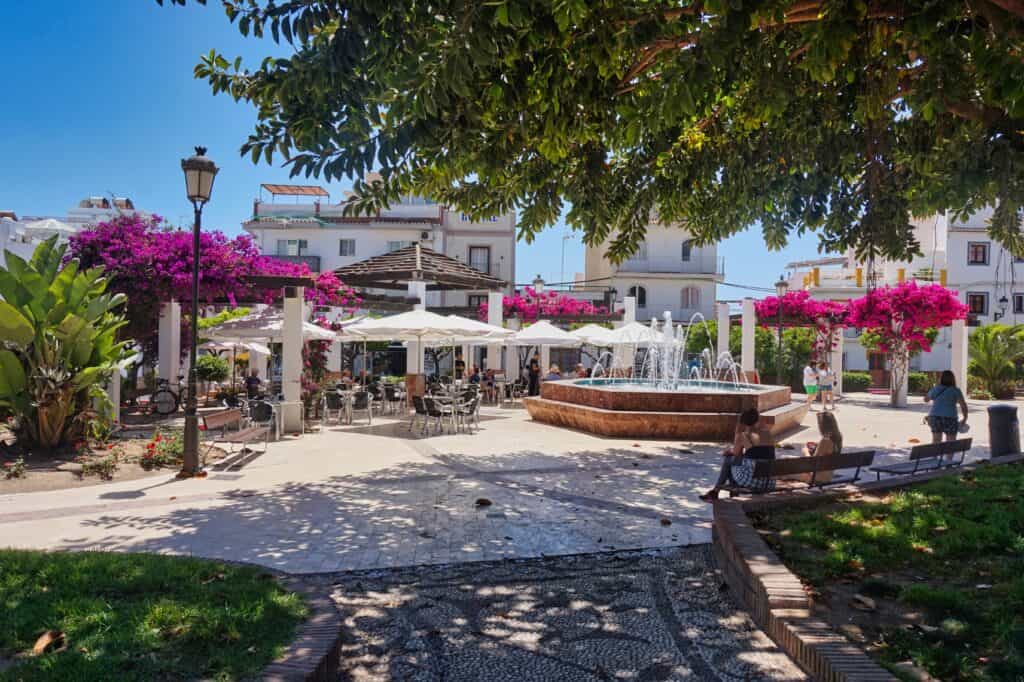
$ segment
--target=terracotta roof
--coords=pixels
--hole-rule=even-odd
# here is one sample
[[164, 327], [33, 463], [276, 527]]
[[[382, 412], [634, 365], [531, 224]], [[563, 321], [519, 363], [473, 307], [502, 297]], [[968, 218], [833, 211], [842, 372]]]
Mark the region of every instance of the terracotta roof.
[[321, 187], [317, 186], [294, 185], [274, 184], [261, 184], [261, 187], [274, 195], [305, 196], [329, 196], [329, 193]]
[[425, 280], [429, 290], [500, 289], [506, 285], [505, 281], [475, 269], [457, 260], [417, 244], [339, 268], [334, 272], [342, 281], [351, 286], [369, 288], [406, 290], [408, 281]]

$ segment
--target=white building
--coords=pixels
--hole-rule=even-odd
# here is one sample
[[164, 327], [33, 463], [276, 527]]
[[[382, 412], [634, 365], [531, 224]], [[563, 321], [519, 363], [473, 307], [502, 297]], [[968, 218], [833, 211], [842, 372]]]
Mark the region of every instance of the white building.
[[618, 265], [611, 264], [605, 256], [607, 243], [594, 247], [588, 246], [585, 255], [585, 278], [588, 284], [615, 287], [618, 301], [629, 295], [636, 298], [638, 320], [645, 321], [669, 311], [675, 320], [685, 322], [698, 312], [708, 319], [713, 318], [716, 295], [716, 286], [724, 277], [724, 260], [719, 258], [716, 245], [701, 247], [693, 245], [690, 234], [683, 228], [652, 222], [647, 227], [646, 238], [632, 257]]
[[58, 235], [58, 241], [63, 242], [71, 235], [87, 227], [123, 214], [138, 214], [148, 217], [148, 213], [136, 210], [131, 199], [123, 197], [116, 197], [109, 199], [102, 197], [88, 197], [69, 209], [67, 216], [33, 216], [25, 215], [19, 218], [13, 210], [0, 210], [0, 265], [4, 264], [3, 251], [8, 250], [26, 259], [30, 257], [40, 242], [54, 235]]
[[[957, 221], [948, 213], [913, 219], [915, 236], [920, 243], [922, 254], [907, 262], [879, 261], [872, 266], [857, 261], [852, 252], [841, 257], [791, 263], [790, 290], [807, 289], [814, 298], [841, 301], [864, 296], [869, 283], [879, 287], [913, 279], [921, 283], [940, 283], [958, 292], [959, 297], [970, 309], [969, 326], [974, 327], [998, 321], [1009, 324], [1024, 323], [1024, 261], [1015, 258], [1000, 244], [988, 236], [986, 226], [993, 212], [989, 209], [975, 214], [965, 221]], [[844, 347], [844, 370], [870, 370], [876, 382], [881, 384], [885, 376], [885, 355], [877, 353], [867, 354], [857, 341], [857, 330], [847, 329]], [[911, 358], [911, 370], [940, 371], [950, 367], [951, 338], [949, 329], [941, 330], [931, 352]]]
[[[490, 220], [474, 221], [467, 215], [425, 199], [409, 197], [374, 217], [353, 217], [344, 215], [343, 204], [331, 202], [327, 190], [317, 186], [263, 184], [260, 189], [270, 195], [270, 202], [258, 198], [254, 203], [252, 217], [242, 223], [243, 228], [252, 235], [262, 253], [293, 262], [305, 262], [315, 273], [332, 270], [416, 243], [461, 261], [476, 269], [509, 282], [509, 292], [515, 275], [515, 214], [511, 212]], [[487, 299], [487, 291], [472, 292], [428, 292], [428, 306], [476, 306]]]

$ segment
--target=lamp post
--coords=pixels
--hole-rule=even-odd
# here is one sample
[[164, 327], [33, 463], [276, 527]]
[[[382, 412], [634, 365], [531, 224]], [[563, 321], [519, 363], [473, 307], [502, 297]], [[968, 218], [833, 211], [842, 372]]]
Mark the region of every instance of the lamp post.
[[775, 284], [778, 301], [777, 318], [777, 347], [776, 378], [778, 382], [782, 383], [782, 346], [783, 342], [782, 331], [782, 300], [788, 289], [788, 283], [781, 274], [779, 279]]
[[999, 311], [993, 313], [993, 320], [997, 322], [1006, 315], [1007, 310], [1009, 301], [1005, 295], [1000, 298], [998, 302], [999, 306]]
[[187, 196], [194, 208], [192, 290], [191, 325], [191, 340], [189, 356], [188, 392], [186, 407], [183, 449], [183, 465], [178, 477], [184, 478], [202, 475], [199, 459], [199, 437], [197, 411], [196, 364], [197, 363], [200, 249], [201, 216], [203, 208], [210, 198], [214, 179], [218, 171], [214, 162], [205, 156], [206, 148], [198, 145], [193, 156], [182, 160], [181, 166], [185, 176]]

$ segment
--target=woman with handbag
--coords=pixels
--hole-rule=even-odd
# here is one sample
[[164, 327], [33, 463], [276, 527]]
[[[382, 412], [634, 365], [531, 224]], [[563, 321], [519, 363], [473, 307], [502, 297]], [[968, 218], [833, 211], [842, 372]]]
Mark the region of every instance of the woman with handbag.
[[[928, 392], [923, 400], [927, 403], [931, 403], [931, 407], [925, 421], [932, 431], [932, 441], [936, 443], [941, 442], [944, 436], [946, 441], [954, 441], [960, 432], [967, 432], [968, 407], [962, 392], [956, 385], [955, 375], [951, 371], [947, 370], [942, 372], [939, 383]], [[957, 421], [957, 409], [958, 405], [964, 417], [961, 421]]]

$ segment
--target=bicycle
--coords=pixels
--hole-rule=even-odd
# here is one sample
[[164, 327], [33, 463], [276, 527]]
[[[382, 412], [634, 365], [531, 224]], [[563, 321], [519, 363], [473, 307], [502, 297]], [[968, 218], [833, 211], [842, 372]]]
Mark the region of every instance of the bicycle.
[[187, 386], [181, 386], [178, 392], [172, 388], [170, 382], [166, 379], [158, 379], [157, 388], [152, 394], [150, 399], [151, 411], [163, 417], [173, 414], [178, 410], [183, 401], [187, 401]]

